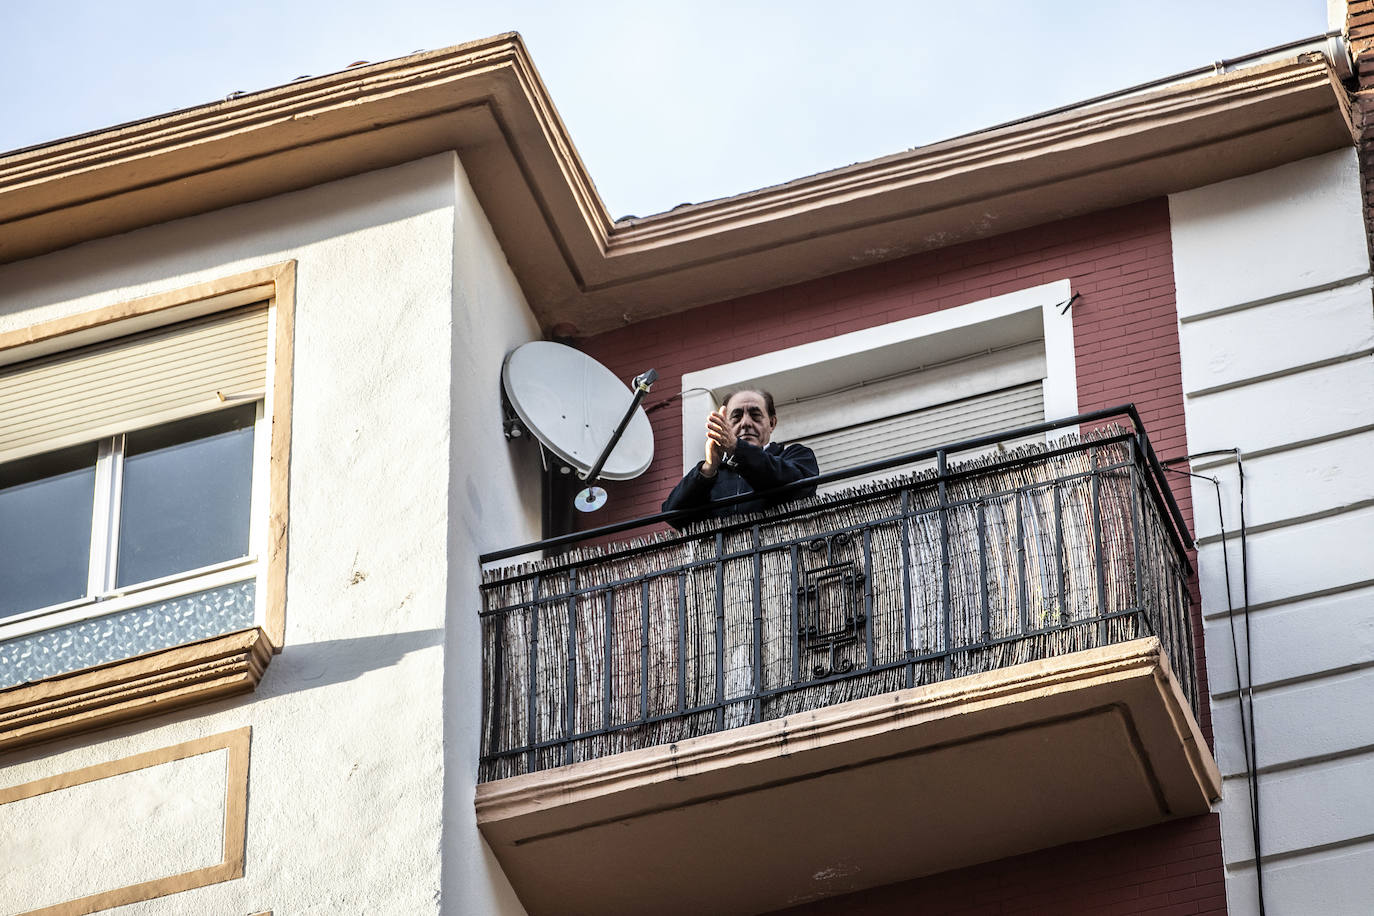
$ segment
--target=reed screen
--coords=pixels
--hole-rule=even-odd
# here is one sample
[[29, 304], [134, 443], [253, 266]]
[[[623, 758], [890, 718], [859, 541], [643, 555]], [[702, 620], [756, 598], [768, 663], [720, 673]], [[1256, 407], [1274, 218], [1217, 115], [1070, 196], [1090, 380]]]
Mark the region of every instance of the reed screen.
[[488, 571], [483, 582], [483, 730], [481, 779], [490, 780], [666, 743], [853, 700], [1152, 635], [1159, 637], [1178, 680], [1195, 706], [1196, 691], [1187, 581], [1190, 568], [1142, 451], [1142, 437], [1112, 426], [1089, 434], [953, 462], [828, 496], [793, 502], [771, 513], [703, 522], [681, 534], [661, 534], [647, 540], [582, 548], [547, 560]]

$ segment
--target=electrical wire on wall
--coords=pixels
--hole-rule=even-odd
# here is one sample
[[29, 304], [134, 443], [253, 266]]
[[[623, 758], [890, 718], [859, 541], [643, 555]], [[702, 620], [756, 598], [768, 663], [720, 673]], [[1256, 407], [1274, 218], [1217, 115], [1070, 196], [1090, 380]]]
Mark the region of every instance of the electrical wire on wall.
[[698, 392], [712, 393], [711, 389], [700, 387], [694, 387], [675, 394], [668, 397], [644, 408], [645, 413], [651, 413], [668, 406], [684, 397], [686, 394]]
[[[1241, 724], [1241, 744], [1250, 805], [1250, 819], [1256, 875], [1258, 910], [1261, 916], [1265, 916], [1265, 901], [1261, 847], [1260, 802], [1258, 763], [1253, 696], [1253, 666], [1248, 579], [1248, 551], [1245, 509], [1245, 479], [1242, 456], [1238, 448], [1202, 452], [1163, 462], [1166, 471], [1211, 482], [1215, 489], [1233, 662]], [[1218, 477], [1175, 468], [1170, 465], [1201, 458], [1233, 455], [1236, 462], [1239, 485], [1239, 518], [1242, 612], [1245, 640], [1245, 669], [1243, 678], [1236, 630], [1236, 612], [1234, 607], [1226, 529], [1220, 481]]]

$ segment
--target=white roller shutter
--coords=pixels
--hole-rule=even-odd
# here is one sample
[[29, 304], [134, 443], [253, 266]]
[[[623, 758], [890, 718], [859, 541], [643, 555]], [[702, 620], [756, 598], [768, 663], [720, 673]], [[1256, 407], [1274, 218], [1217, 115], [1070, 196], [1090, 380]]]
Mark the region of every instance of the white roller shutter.
[[203, 317], [0, 369], [0, 462], [47, 451], [210, 411], [224, 405], [220, 395], [233, 403], [262, 396], [266, 382], [268, 331], [267, 306], [261, 305]]
[[[1043, 385], [1037, 381], [807, 437], [803, 440], [816, 454], [822, 472], [830, 472], [912, 452], [1039, 423], [1044, 420]], [[858, 481], [845, 481], [826, 489], [849, 486]], [[1024, 440], [1004, 443], [1010, 447]], [[897, 474], [911, 469], [904, 468], [890, 473]]]

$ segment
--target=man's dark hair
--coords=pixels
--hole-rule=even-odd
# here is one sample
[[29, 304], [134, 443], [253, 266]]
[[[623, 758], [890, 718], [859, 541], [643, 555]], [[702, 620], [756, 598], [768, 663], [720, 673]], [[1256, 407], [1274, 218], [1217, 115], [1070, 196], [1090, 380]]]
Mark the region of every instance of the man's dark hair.
[[773, 395], [769, 392], [763, 389], [746, 387], [731, 392], [726, 396], [722, 402], [722, 406], [728, 405], [729, 401], [739, 394], [746, 392], [751, 392], [759, 395], [764, 399], [767, 415], [771, 418], [776, 417], [775, 405]]

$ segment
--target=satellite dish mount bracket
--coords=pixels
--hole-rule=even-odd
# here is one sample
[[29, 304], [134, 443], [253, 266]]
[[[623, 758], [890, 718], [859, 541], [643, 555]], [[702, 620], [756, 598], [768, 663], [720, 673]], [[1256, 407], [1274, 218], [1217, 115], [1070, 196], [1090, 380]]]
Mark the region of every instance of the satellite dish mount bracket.
[[580, 511], [589, 512], [602, 508], [607, 499], [607, 494], [604, 489], [594, 485], [600, 472], [616, 446], [640, 404], [658, 378], [658, 374], [655, 369], [651, 368], [634, 378], [632, 385], [634, 392], [631, 402], [596, 462], [585, 474], [579, 472], [579, 477], [587, 483], [586, 487], [576, 495], [576, 506]]

